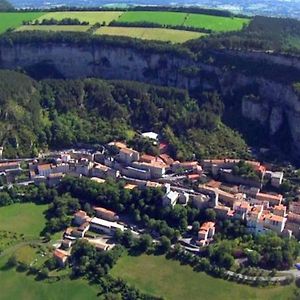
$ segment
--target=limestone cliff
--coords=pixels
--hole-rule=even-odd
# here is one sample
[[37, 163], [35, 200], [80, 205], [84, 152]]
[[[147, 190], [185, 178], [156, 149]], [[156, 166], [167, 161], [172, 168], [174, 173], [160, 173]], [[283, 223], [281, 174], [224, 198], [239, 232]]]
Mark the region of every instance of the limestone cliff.
[[[292, 88], [291, 83], [281, 82], [260, 75], [250, 74], [236, 69], [224, 68], [216, 64], [210, 63], [203, 59], [194, 60], [190, 58], [168, 53], [146, 52], [128, 47], [86, 45], [82, 46], [60, 43], [47, 43], [41, 44], [25, 43], [12, 46], [4, 45], [0, 46], [0, 67], [8, 69], [26, 68], [43, 63], [51, 65], [66, 78], [98, 77], [106, 79], [118, 79], [142, 81], [148, 83], [188, 89], [192, 90], [198, 88], [203, 90], [216, 89], [225, 96], [233, 95], [238, 91], [252, 86], [256, 87], [256, 98], [246, 97], [241, 98], [240, 112], [244, 117], [258, 122], [264, 126], [268, 126], [270, 135], [276, 134], [281, 127], [283, 122], [287, 118], [295, 155], [300, 159], [300, 104], [299, 97]], [[300, 58], [261, 53], [228, 52], [227, 55], [241, 57], [249, 61], [249, 65], [253, 62], [261, 64], [267, 62], [283, 68], [292, 67], [296, 70], [300, 70]], [[197, 69], [195, 73], [187, 72], [191, 67]]]

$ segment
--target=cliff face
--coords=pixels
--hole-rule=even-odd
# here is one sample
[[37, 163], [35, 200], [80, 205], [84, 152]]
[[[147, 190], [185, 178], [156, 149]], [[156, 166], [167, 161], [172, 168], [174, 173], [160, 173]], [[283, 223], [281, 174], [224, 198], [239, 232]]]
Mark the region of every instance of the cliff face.
[[[18, 67], [25, 68], [42, 63], [50, 64], [61, 74], [66, 78], [100, 77], [106, 79], [117, 79], [141, 81], [148, 83], [188, 89], [200, 88], [204, 90], [217, 89], [223, 95], [230, 96], [241, 90], [250, 86], [256, 86], [259, 101], [244, 97], [241, 101], [241, 114], [245, 117], [257, 122], [269, 128], [270, 135], [276, 134], [283, 124], [284, 120], [288, 120], [288, 126], [291, 133], [295, 155], [300, 159], [300, 106], [299, 97], [289, 84], [280, 83], [259, 76], [247, 75], [238, 71], [230, 70], [225, 71], [221, 68], [200, 61], [196, 62], [188, 58], [184, 58], [169, 54], [155, 53], [151, 54], [133, 49], [120, 47], [99, 46], [95, 47], [91, 45], [83, 46], [77, 46], [65, 44], [49, 44], [25, 44], [0, 47], [0, 68], [13, 69]], [[269, 54], [249, 53], [231, 53], [229, 55], [242, 57], [251, 61], [262, 62], [267, 61], [280, 66], [291, 66], [300, 70], [300, 60], [286, 56], [278, 56]], [[196, 74], [187, 74], [184, 70], [193, 67], [201, 71]]]

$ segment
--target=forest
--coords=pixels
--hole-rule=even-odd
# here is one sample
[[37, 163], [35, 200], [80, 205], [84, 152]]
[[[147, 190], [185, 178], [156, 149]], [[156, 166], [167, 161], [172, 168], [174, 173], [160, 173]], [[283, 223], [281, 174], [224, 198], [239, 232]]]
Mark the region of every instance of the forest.
[[105, 81], [98, 79], [72, 80], [48, 80], [36, 81], [24, 74], [10, 71], [0, 71], [0, 97], [1, 109], [0, 113], [1, 143], [4, 147], [4, 156], [9, 157], [20, 157], [36, 155], [40, 150], [70, 147], [81, 144], [98, 145], [104, 144], [113, 140], [122, 140], [133, 144], [138, 141], [138, 132], [149, 131], [158, 132], [170, 145], [172, 155], [179, 159], [185, 159], [222, 156], [241, 157], [247, 157], [247, 147], [241, 136], [224, 125], [221, 120], [224, 108], [220, 96], [216, 93], [202, 93], [196, 98], [191, 97], [187, 91], [171, 88], [153, 86], [135, 82], [117, 81]]

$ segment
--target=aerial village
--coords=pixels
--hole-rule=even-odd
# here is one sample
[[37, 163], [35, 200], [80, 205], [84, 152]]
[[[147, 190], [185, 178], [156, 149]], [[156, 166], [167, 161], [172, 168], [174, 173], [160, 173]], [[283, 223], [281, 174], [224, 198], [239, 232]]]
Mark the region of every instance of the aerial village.
[[[1, 178], [12, 184], [45, 184], [52, 187], [58, 184], [64, 176], [88, 177], [93, 181], [102, 184], [109, 178], [126, 181], [125, 189], [163, 188], [164, 196], [158, 205], [174, 207], [176, 205], [191, 205], [199, 209], [211, 208], [215, 211], [217, 216], [224, 219], [238, 219], [246, 221], [249, 232], [256, 234], [261, 234], [268, 231], [275, 231], [279, 236], [300, 238], [300, 202], [291, 202], [288, 209], [284, 202], [283, 195], [274, 192], [279, 188], [283, 181], [284, 173], [277, 171], [257, 161], [244, 161], [231, 158], [196, 161], [176, 161], [169, 155], [168, 144], [160, 141], [156, 133], [144, 133], [145, 138], [152, 140], [159, 148], [159, 154], [155, 156], [139, 152], [129, 147], [123, 142], [114, 141], [103, 147], [102, 151], [76, 150], [66, 150], [53, 152], [35, 159], [12, 161], [1, 161], [0, 166]], [[65, 230], [62, 241], [54, 252], [54, 256], [63, 267], [70, 256], [72, 245], [79, 239], [85, 239], [94, 245], [99, 250], [108, 251], [114, 247], [113, 237], [116, 230], [130, 230], [138, 235], [135, 230], [114, 212], [103, 207], [93, 207], [94, 214], [90, 215], [82, 210], [76, 212], [73, 217], [73, 226]], [[200, 227], [197, 237], [182, 240], [187, 249], [199, 249], [213, 242], [216, 229], [214, 222], [204, 222]], [[27, 180], [20, 177], [25, 164], [29, 173]]]

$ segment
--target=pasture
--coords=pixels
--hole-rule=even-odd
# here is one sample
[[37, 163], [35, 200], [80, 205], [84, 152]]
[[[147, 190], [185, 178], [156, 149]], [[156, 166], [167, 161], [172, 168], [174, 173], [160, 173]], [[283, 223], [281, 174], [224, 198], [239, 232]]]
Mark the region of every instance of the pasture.
[[245, 18], [235, 18], [237, 17], [232, 18], [217, 16], [206, 15], [200, 14], [189, 14], [184, 24], [186, 26], [194, 27], [199, 28], [203, 28], [211, 30], [215, 32], [230, 31], [241, 30], [245, 24], [247, 26], [250, 20]]
[[65, 18], [77, 19], [81, 21], [89, 22], [90, 26], [96, 23], [100, 23], [100, 24], [104, 22], [108, 25], [111, 21], [116, 20], [118, 19], [121, 14], [123, 14], [123, 12], [113, 11], [97, 11], [93, 12], [91, 11], [77, 12], [73, 11], [71, 12], [51, 12], [46, 14], [39, 18], [38, 18], [40, 21], [44, 19], [50, 19], [52, 18], [57, 20], [61, 20]]
[[10, 28], [14, 29], [19, 27], [20, 26], [21, 26], [23, 21], [31, 21], [36, 19], [44, 15], [44, 13], [42, 12], [0, 12], [0, 33], [2, 33], [6, 31], [6, 30]]
[[155, 23], [163, 25], [181, 26], [181, 25], [198, 28], [203, 28], [211, 30], [215, 32], [228, 31], [237, 30], [241, 30], [244, 24], [247, 25], [251, 19], [240, 18], [232, 17], [234, 18], [199, 14], [193, 14], [177, 12], [164, 12], [156, 11], [158, 12], [138, 11], [131, 11], [123, 13], [118, 20], [122, 22], [132, 23], [137, 22], [146, 22]]
[[97, 30], [95, 34], [104, 35], [123, 36], [142, 39], [149, 40], [169, 41], [173, 43], [183, 43], [189, 40], [199, 38], [206, 35], [198, 32], [185, 31], [181, 30], [176, 30], [160, 28], [153, 28], [131, 27], [102, 27]]
[[121, 15], [121, 16], [118, 21], [123, 22], [131, 23], [136, 22], [144, 22], [155, 23], [163, 25], [183, 25], [185, 21], [185, 19], [187, 15], [186, 13], [175, 12], [153, 11], [128, 11]]
[[47, 208], [47, 205], [38, 205], [31, 203], [24, 204], [16, 204], [0, 208], [0, 231], [6, 231], [19, 234], [22, 234], [27, 237], [39, 238], [40, 233], [44, 228], [46, 220], [45, 221], [44, 212]]
[[63, 32], [63, 31], [82, 32], [86, 32], [90, 27], [91, 26], [73, 25], [27, 25], [19, 28], [15, 31], [59, 31]]
[[167, 300], [178, 300], [187, 299], [194, 300], [198, 299], [209, 300], [253, 300], [258, 299], [271, 300], [285, 300], [292, 296], [295, 288], [291, 286], [285, 287], [255, 288], [249, 286], [214, 278], [204, 273], [195, 273], [190, 266], [182, 265], [176, 261], [168, 260], [163, 256], [154, 256], [142, 255], [140, 256], [123, 256], [112, 270], [111, 275], [116, 278], [121, 278], [136, 287], [147, 293], [158, 296], [162, 296]]

